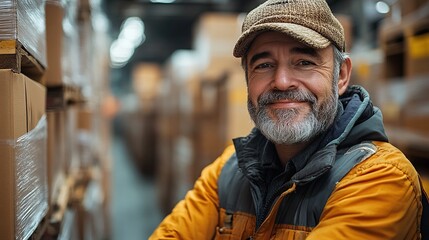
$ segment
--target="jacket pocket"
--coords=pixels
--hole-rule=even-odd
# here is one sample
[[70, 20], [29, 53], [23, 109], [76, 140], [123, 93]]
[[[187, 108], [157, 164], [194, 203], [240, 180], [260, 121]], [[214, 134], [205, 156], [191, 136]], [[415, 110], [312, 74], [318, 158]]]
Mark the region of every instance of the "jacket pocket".
[[233, 240], [246, 239], [254, 233], [255, 225], [255, 217], [251, 214], [240, 212], [228, 213], [223, 209], [220, 210], [218, 226], [216, 229], [215, 239], [229, 240]]

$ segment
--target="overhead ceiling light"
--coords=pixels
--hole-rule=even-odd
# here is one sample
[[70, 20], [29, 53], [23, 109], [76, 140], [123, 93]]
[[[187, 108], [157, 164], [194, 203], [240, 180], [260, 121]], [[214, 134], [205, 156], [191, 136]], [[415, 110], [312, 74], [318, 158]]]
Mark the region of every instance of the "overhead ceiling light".
[[385, 14], [389, 12], [390, 11], [390, 7], [386, 2], [382, 1], [378, 1], [376, 4], [376, 10], [378, 13]]
[[151, 0], [151, 2], [156, 3], [168, 3], [166, 4], [171, 3], [175, 2], [175, 0], [174, 0]]
[[110, 62], [112, 67], [122, 67], [126, 65], [134, 53], [134, 49], [132, 45], [132, 44], [125, 39], [118, 39], [114, 41], [113, 42], [110, 48]]
[[142, 20], [138, 17], [131, 17], [127, 19], [126, 20], [121, 27], [121, 31], [118, 38], [123, 39], [125, 39], [132, 43], [134, 47], [136, 47], [140, 45], [145, 39], [146, 38], [144, 32], [144, 24]]
[[110, 60], [111, 66], [115, 68], [119, 68], [125, 66], [128, 62], [134, 53], [136, 48], [145, 41], [146, 37], [144, 33], [144, 24], [142, 20], [138, 17], [128, 17], [124, 22], [121, 27], [120, 33], [117, 39], [112, 42], [110, 49]]

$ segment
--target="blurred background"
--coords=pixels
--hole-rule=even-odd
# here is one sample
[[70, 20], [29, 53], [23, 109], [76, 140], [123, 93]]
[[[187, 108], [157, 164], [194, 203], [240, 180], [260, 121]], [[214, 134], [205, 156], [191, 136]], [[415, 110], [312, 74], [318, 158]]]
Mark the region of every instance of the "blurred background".
[[[193, 185], [201, 170], [218, 156], [234, 137], [247, 135], [252, 126], [247, 110], [246, 84], [239, 60], [232, 57], [232, 49], [239, 35], [245, 13], [264, 1], [257, 0], [3, 0], [0, 5], [0, 113], [10, 117], [0, 120], [0, 156], [5, 159], [0, 165], [0, 181], [5, 183], [7, 195], [0, 197], [0, 212], [4, 219], [0, 220], [0, 235], [4, 239], [146, 239], [165, 216]], [[375, 105], [382, 110], [389, 140], [401, 149], [415, 165], [428, 187], [429, 130], [429, 0], [327, 0], [345, 30], [347, 47], [353, 61], [352, 84], [360, 84], [368, 90]]]

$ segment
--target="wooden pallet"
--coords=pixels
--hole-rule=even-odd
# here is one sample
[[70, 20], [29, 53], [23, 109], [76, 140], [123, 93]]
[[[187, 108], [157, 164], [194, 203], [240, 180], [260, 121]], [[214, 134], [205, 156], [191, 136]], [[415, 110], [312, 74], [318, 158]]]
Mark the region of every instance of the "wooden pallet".
[[76, 180], [73, 176], [69, 176], [61, 187], [57, 198], [54, 202], [49, 212], [39, 225], [35, 232], [33, 234], [30, 239], [33, 240], [47, 240], [56, 239], [61, 233], [61, 231], [64, 226], [65, 217], [67, 213], [70, 199], [72, 197], [74, 185]]
[[0, 40], [0, 69], [11, 69], [15, 72], [24, 74], [30, 78], [43, 84], [45, 83], [43, 78], [45, 70], [45, 67], [34, 58], [22, 45], [19, 41], [15, 40]]

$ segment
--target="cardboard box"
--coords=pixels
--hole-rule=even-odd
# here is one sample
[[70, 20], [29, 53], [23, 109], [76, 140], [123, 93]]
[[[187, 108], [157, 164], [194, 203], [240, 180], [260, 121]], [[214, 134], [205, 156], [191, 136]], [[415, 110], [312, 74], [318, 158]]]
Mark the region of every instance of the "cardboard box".
[[78, 64], [81, 58], [81, 54], [79, 39], [79, 33], [78, 29], [79, 25], [77, 21], [77, 1], [67, 1], [64, 6], [65, 14], [64, 12], [63, 26], [67, 26], [67, 29], [63, 29], [64, 33], [63, 39], [62, 58], [62, 70], [63, 74], [62, 79], [63, 82], [74, 86], [79, 85], [80, 79], [80, 65]]
[[7, 140], [15, 139], [30, 131], [34, 128], [45, 113], [46, 88], [40, 84], [28, 78], [24, 75], [15, 73], [9, 69], [0, 69], [0, 112], [3, 117], [0, 118], [0, 139]]
[[65, 152], [66, 158], [64, 168], [67, 175], [74, 174], [79, 171], [80, 163], [79, 165], [79, 160], [77, 144], [78, 132], [77, 125], [78, 117], [78, 112], [79, 108], [75, 105], [69, 105], [65, 110], [65, 136], [66, 141], [65, 145], [66, 146]]
[[92, 132], [93, 126], [93, 115], [94, 117], [93, 111], [87, 108], [80, 108], [78, 114], [77, 128], [80, 130], [86, 131], [88, 132]]
[[247, 87], [243, 69], [240, 69], [235, 71], [230, 74], [227, 80], [227, 93], [228, 101], [226, 105], [226, 121], [225, 128], [226, 134], [225, 145], [232, 144], [232, 139], [238, 137], [247, 136], [250, 132], [254, 125], [250, 117], [248, 112], [247, 101], [248, 98], [247, 93]]
[[429, 33], [411, 36], [407, 38], [407, 46], [406, 69], [406, 77], [411, 78], [409, 77], [414, 77], [424, 75], [429, 75]]
[[65, 180], [65, 161], [66, 157], [65, 152], [66, 145], [65, 132], [65, 110], [59, 111], [52, 111], [47, 113], [48, 132], [47, 163], [48, 192], [48, 202], [52, 208], [57, 202], [60, 189]]
[[193, 45], [199, 60], [199, 67], [205, 79], [217, 79], [228, 70], [232, 68], [240, 67], [240, 60], [233, 57], [232, 54], [235, 43], [239, 37], [241, 32], [241, 24], [243, 20], [239, 14], [225, 13], [208, 13], [201, 15], [194, 29], [194, 34]]
[[87, 108], [82, 107], [78, 109], [77, 118], [77, 148], [79, 164], [79, 169], [87, 169], [96, 163], [95, 159], [95, 155], [96, 147], [93, 128], [93, 118], [94, 116], [92, 111]]
[[45, 14], [44, 7], [45, 1], [43, 0], [22, 1], [16, 0], [1, 0], [1, 7], [0, 24], [1, 28], [0, 35], [0, 40], [4, 40], [16, 42], [19, 42], [41, 65], [46, 66], [46, 46], [45, 25]]
[[46, 91], [45, 87], [21, 74], [14, 73], [9, 69], [1, 69], [0, 74], [0, 117], [0, 159], [0, 181], [2, 185], [2, 193], [0, 197], [0, 231], [2, 239], [27, 239], [47, 211], [46, 160], [46, 118], [43, 117], [45, 113], [45, 99]]
[[159, 64], [149, 63], [140, 63], [133, 67], [132, 74], [132, 83], [134, 90], [139, 97], [139, 98], [144, 99], [151, 100], [156, 97], [156, 94], [158, 90], [159, 84], [162, 79], [162, 73], [161, 68]]
[[46, 86], [50, 87], [53, 86], [59, 86], [63, 84], [62, 57], [64, 33], [63, 28], [64, 9], [60, 2], [46, 1], [45, 9], [46, 15], [46, 32], [47, 54], [47, 59], [48, 65], [46, 73]]

